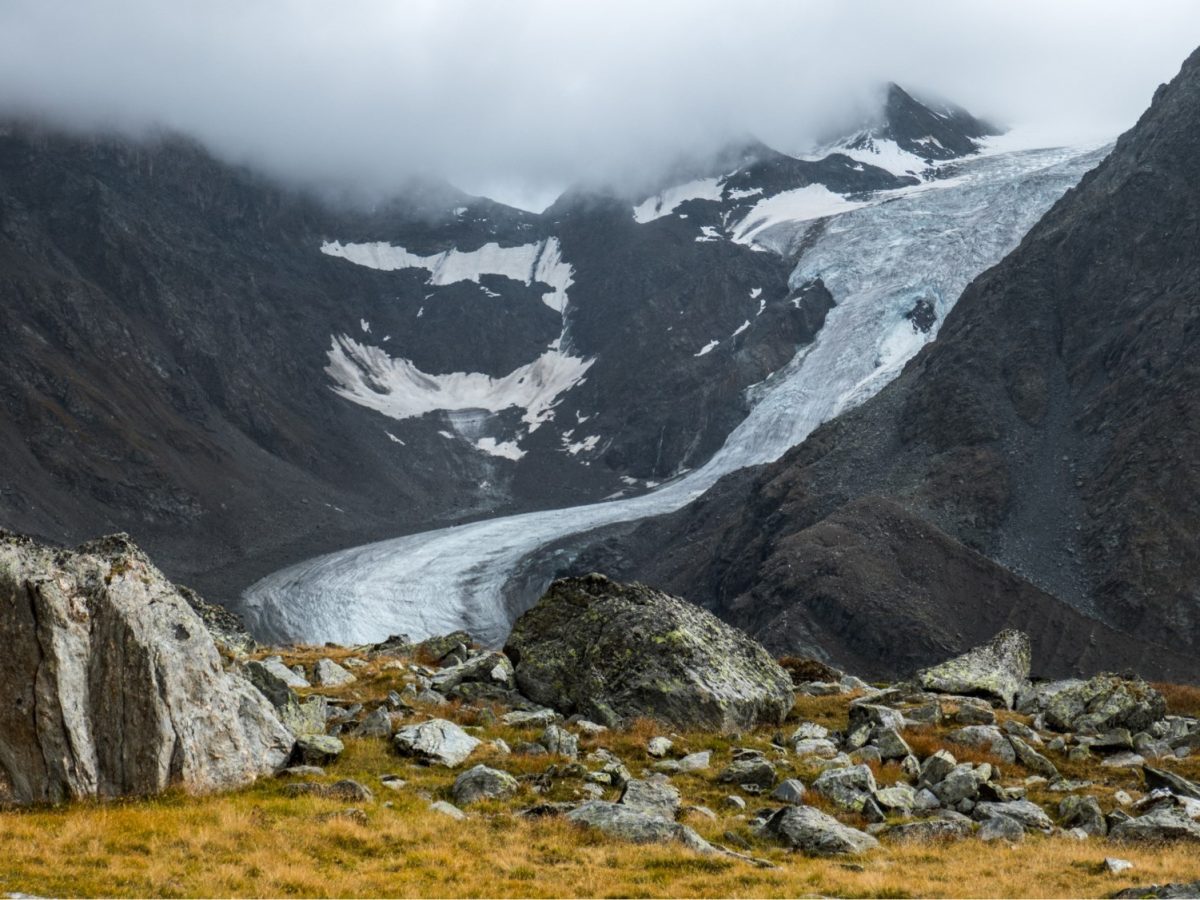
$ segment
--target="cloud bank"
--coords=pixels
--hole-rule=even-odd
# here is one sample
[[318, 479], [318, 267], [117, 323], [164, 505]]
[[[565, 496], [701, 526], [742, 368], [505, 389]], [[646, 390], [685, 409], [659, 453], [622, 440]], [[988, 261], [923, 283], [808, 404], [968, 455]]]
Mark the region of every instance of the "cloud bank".
[[917, 92], [938, 94], [986, 117], [1035, 131], [1050, 143], [1113, 137], [1134, 123], [1158, 84], [1170, 78], [1200, 39], [1200, 4], [1186, 0], [1146, 0], [1142, 2], [986, 0], [904, 4], [870, 0], [627, 2], [412, 0], [276, 0], [0, 0], [0, 111], [43, 115], [78, 128], [175, 129], [195, 136], [223, 156], [286, 177], [385, 193], [413, 174], [438, 173], [474, 191], [537, 207], [570, 182], [635, 178], [686, 151], [702, 151], [730, 135], [752, 132], [781, 149], [796, 151], [863, 114], [880, 82], [894, 80]]

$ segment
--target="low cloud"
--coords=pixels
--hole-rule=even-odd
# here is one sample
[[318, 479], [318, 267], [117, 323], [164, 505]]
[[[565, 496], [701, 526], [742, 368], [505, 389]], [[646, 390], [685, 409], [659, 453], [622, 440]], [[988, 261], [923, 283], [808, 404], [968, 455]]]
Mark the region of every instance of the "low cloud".
[[887, 79], [955, 101], [980, 115], [1034, 131], [1051, 143], [1111, 137], [1133, 124], [1158, 84], [1170, 78], [1200, 38], [1200, 5], [1193, 2], [922, 2], [622, 2], [388, 0], [267, 2], [216, 0], [0, 0], [0, 110], [38, 114], [78, 128], [173, 129], [193, 135], [224, 157], [258, 166], [280, 176], [384, 194], [413, 174], [440, 173], [470, 190], [537, 207], [570, 182], [626, 180], [643, 176], [683, 152], [703, 150], [731, 135], [752, 132], [781, 149], [800, 152], [829, 130], [852, 124]]

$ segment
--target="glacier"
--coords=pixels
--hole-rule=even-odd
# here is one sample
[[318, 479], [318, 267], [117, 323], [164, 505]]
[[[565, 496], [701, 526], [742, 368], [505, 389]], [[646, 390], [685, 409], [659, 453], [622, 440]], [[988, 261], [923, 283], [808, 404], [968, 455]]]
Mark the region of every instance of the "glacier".
[[[1013, 248], [1043, 213], [1109, 152], [1107, 148], [1058, 148], [987, 154], [957, 163], [954, 177], [899, 191], [817, 221], [777, 222], [755, 232], [754, 240], [762, 249], [783, 252], [806, 246], [790, 279], [794, 288], [820, 276], [836, 301], [815, 341], [801, 348], [790, 363], [751, 390], [751, 411], [706, 465], [643, 494], [579, 506], [493, 518], [351, 548], [299, 563], [263, 579], [244, 592], [241, 609], [251, 630], [264, 639], [297, 642], [367, 643], [401, 632], [417, 639], [463, 627], [488, 645], [501, 644], [512, 625], [503, 590], [523, 557], [556, 540], [604, 526], [672, 512], [698, 497], [729, 471], [773, 461], [823, 422], [878, 392], [929, 341], [967, 283]], [[932, 305], [938, 318], [928, 332], [918, 331], [906, 315], [920, 300]]]

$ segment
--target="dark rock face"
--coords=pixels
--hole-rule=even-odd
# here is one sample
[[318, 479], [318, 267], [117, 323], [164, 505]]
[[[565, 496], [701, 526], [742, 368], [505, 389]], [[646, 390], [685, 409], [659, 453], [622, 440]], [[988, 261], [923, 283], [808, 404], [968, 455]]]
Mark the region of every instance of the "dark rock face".
[[[744, 390], [784, 365], [820, 328], [833, 300], [818, 282], [797, 294], [788, 285], [788, 261], [727, 240], [697, 240], [702, 225], [736, 209], [741, 201], [695, 203], [694, 216], [635, 223], [628, 198], [571, 193], [543, 216], [521, 212], [437, 183], [414, 183], [395, 200], [370, 213], [335, 207], [220, 162], [186, 139], [79, 139], [25, 124], [0, 125], [0, 523], [68, 544], [100, 531], [126, 529], [149, 549], [169, 573], [224, 603], [262, 575], [317, 552], [484, 514], [590, 500], [703, 463], [748, 411]], [[563, 347], [592, 363], [583, 381], [563, 394], [552, 418], [523, 437], [521, 460], [497, 458], [473, 446], [518, 424], [521, 410], [433, 412], [399, 421], [337, 395], [327, 368], [333, 340], [353, 338], [390, 359], [404, 359], [431, 376], [466, 371], [499, 378], [530, 362], [570, 328]], [[377, 270], [320, 252], [325, 241], [382, 242], [422, 254], [530, 244], [554, 236], [574, 273], [565, 316], [542, 301], [547, 285], [496, 275], [434, 286], [423, 269]], [[896, 186], [888, 172], [797, 160], [756, 144], [738, 154], [739, 184], [760, 181], [765, 194], [818, 182], [846, 191]], [[712, 353], [697, 354], [714, 337], [722, 341]]]
[[759, 636], [774, 650], [816, 655], [863, 673], [899, 673], [963, 650], [1008, 626], [1029, 632], [1041, 674], [1066, 674], [1132, 666], [1150, 677], [1200, 678], [1195, 648], [1200, 641], [1200, 553], [1193, 537], [1200, 529], [1200, 369], [1193, 365], [1200, 333], [1200, 152], [1200, 55], [1194, 54], [1103, 164], [1058, 202], [1012, 254], [969, 286], [933, 342], [877, 397], [817, 430], [805, 443], [758, 473], [734, 475], [682, 513], [643, 526], [626, 539], [611, 536], [603, 551], [620, 562], [619, 573], [679, 592]]
[[532, 701], [605, 723], [638, 716], [653, 717], [681, 727], [703, 727], [727, 731], [739, 730], [760, 722], [782, 722], [794, 700], [791, 679], [760, 645], [706, 612], [676, 598], [638, 585], [624, 585], [594, 575], [555, 582], [541, 600], [518, 620], [504, 650], [515, 664], [517, 686]]

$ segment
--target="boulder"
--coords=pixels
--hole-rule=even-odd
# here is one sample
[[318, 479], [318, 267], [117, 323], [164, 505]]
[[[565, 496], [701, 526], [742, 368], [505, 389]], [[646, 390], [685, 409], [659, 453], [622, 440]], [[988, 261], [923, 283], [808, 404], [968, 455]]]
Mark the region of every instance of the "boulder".
[[432, 678], [432, 688], [443, 694], [447, 694], [466, 683], [480, 683], [494, 685], [503, 688], [510, 688], [513, 684], [514, 673], [511, 662], [504, 654], [496, 652], [485, 652], [471, 658], [460, 664], [439, 670]]
[[875, 793], [877, 786], [871, 769], [866, 764], [844, 768], [827, 770], [817, 777], [811, 785], [812, 790], [845, 809], [855, 811], [861, 810], [865, 801]]
[[392, 732], [392, 722], [391, 717], [386, 708], [381, 706], [377, 708], [365, 717], [354, 730], [355, 736], [364, 737], [390, 737]]
[[971, 725], [948, 733], [946, 739], [950, 742], [992, 754], [1002, 762], [1011, 763], [1016, 762], [1016, 754], [1012, 745], [1004, 734], [995, 725]]
[[344, 745], [337, 737], [322, 735], [309, 734], [297, 736], [294, 747], [291, 760], [294, 765], [324, 766], [337, 760], [344, 751]]
[[461, 808], [483, 800], [503, 798], [514, 795], [519, 790], [519, 784], [513, 776], [505, 772], [480, 764], [460, 774], [454, 782], [451, 791], [455, 803]]
[[77, 551], [53, 550], [0, 531], [0, 631], [4, 636], [4, 652], [0, 656], [0, 802], [21, 804], [153, 794], [175, 785], [191, 793], [242, 786], [286, 763], [294, 738], [280, 721], [269, 701], [243, 678], [225, 671], [216, 645], [194, 608], [125, 535], [118, 535], [82, 545]]
[[711, 760], [711, 751], [706, 750], [691, 753], [677, 760], [664, 760], [654, 764], [653, 770], [670, 774], [678, 774], [698, 772], [708, 768]]
[[450, 803], [443, 801], [437, 801], [430, 804], [429, 810], [457, 821], [465, 821], [468, 817], [462, 810]]
[[1031, 650], [1029, 636], [1017, 630], [1005, 630], [996, 635], [991, 641], [977, 647], [958, 657], [918, 673], [915, 679], [923, 689], [945, 693], [988, 696], [1000, 700], [1007, 708], [1012, 708], [1017, 693], [1028, 680], [1031, 667]]
[[666, 756], [671, 750], [673, 746], [673, 742], [668, 738], [661, 736], [656, 736], [647, 743], [646, 752], [652, 757], [660, 759]]
[[473, 638], [469, 633], [460, 630], [448, 634], [429, 638], [419, 643], [414, 650], [417, 654], [427, 660], [438, 663], [457, 651], [462, 651], [465, 658], [465, 652], [473, 642]]
[[1059, 775], [1057, 768], [1048, 758], [1039, 753], [1031, 746], [1022, 739], [1014, 735], [1009, 735], [1009, 741], [1015, 753], [1017, 761], [1023, 766], [1036, 774], [1051, 780], [1057, 779]]
[[645, 814], [635, 808], [598, 800], [583, 803], [564, 817], [574, 824], [594, 829], [637, 844], [678, 842], [700, 853], [714, 853], [715, 849], [688, 826]]
[[1058, 813], [1061, 826], [1065, 828], [1079, 828], [1091, 836], [1103, 836], [1107, 834], [1107, 825], [1102, 811], [1095, 797], [1074, 795], [1065, 798], [1060, 802]]
[[771, 762], [762, 756], [751, 756], [741, 759], [736, 759], [719, 774], [718, 782], [736, 784], [740, 786], [753, 786], [763, 790], [769, 789], [775, 784], [776, 778], [775, 768]]
[[634, 779], [630, 779], [625, 784], [618, 802], [623, 806], [648, 816], [666, 821], [674, 821], [678, 813], [681, 803], [679, 791], [670, 784]]
[[1023, 841], [1025, 834], [1024, 826], [1016, 820], [1004, 815], [997, 815], [984, 819], [976, 835], [984, 842], [999, 841], [1014, 843]]
[[534, 701], [566, 713], [579, 713], [609, 726], [622, 719], [649, 716], [679, 727], [732, 731], [746, 730], [761, 723], [780, 724], [795, 701], [790, 677], [759, 644], [706, 611], [684, 601], [637, 584], [621, 585], [600, 575], [557, 580], [537, 604], [518, 619], [504, 649], [514, 663], [519, 690]]
[[327, 658], [322, 658], [314, 665], [314, 680], [320, 687], [334, 688], [352, 684], [357, 680], [354, 675], [334, 661]]
[[1150, 897], [1154, 900], [1181, 900], [1181, 898], [1195, 898], [1200, 897], [1200, 880], [1187, 883], [1171, 883], [1132, 887], [1115, 893], [1109, 896], [1123, 900], [1145, 900]]
[[1090, 733], [1106, 732], [1123, 727], [1133, 733], [1146, 730], [1166, 714], [1166, 701], [1159, 692], [1142, 680], [1127, 680], [1111, 674], [1101, 674], [1085, 681], [1071, 681], [1056, 689], [1043, 690], [1038, 696], [1038, 703], [1048, 725], [1062, 731]]
[[1200, 800], [1200, 784], [1168, 771], [1144, 765], [1143, 770], [1147, 789], [1165, 788], [1178, 797], [1186, 797], [1196, 800]]
[[443, 719], [432, 719], [418, 724], [401, 727], [393, 737], [394, 745], [402, 755], [417, 757], [421, 761], [428, 764], [436, 764], [453, 768], [465, 761], [481, 742], [455, 724]]
[[802, 804], [806, 793], [806, 789], [802, 782], [796, 779], [787, 779], [777, 785], [770, 795], [771, 800], [787, 804], [796, 805]]
[[578, 758], [578, 738], [557, 724], [550, 724], [544, 730], [539, 742], [552, 754], [556, 754], [571, 760]]
[[1016, 800], [1005, 802], [993, 802], [985, 801], [976, 804], [972, 814], [979, 821], [995, 816], [1005, 816], [1018, 822], [1027, 829], [1048, 832], [1053, 829], [1053, 823], [1041, 807], [1029, 800]]
[[1160, 806], [1141, 816], [1120, 821], [1110, 826], [1109, 837], [1115, 841], [1154, 843], [1179, 840], [1194, 842], [1200, 842], [1200, 823], [1192, 819], [1183, 808], [1171, 806]]
[[857, 855], [878, 848], [878, 841], [870, 835], [841, 823], [836, 819], [812, 807], [806, 806], [791, 806], [778, 811], [766, 823], [765, 830], [778, 836], [786, 846], [813, 856], [823, 856]]

